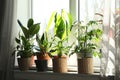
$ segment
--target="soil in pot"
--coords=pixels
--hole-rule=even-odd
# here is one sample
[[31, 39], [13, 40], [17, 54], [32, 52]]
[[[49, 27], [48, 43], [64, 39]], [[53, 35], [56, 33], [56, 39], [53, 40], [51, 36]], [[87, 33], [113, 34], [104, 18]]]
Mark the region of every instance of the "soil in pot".
[[67, 58], [65, 57], [54, 57], [52, 61], [53, 61], [53, 72], [62, 73], [67, 73]]
[[85, 58], [81, 59], [78, 59], [78, 73], [79, 73], [82, 74], [80, 73], [85, 74], [92, 74], [93, 72], [93, 58]]
[[31, 57], [27, 58], [17, 58], [18, 62], [19, 68], [21, 71], [25, 71], [29, 70], [29, 69], [31, 62]]
[[37, 55], [37, 60], [49, 60], [50, 58], [51, 57], [47, 54], [49, 53], [42, 53], [38, 52]]
[[48, 71], [47, 70], [47, 66], [48, 68], [47, 64], [48, 66], [47, 61], [48, 60], [35, 60], [36, 67], [38, 72]]

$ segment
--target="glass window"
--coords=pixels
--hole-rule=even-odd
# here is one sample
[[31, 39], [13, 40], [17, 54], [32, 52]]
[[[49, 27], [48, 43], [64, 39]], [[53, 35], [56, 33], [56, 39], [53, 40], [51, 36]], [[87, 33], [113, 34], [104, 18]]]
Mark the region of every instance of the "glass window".
[[53, 11], [61, 11], [59, 10], [63, 9], [67, 11], [69, 11], [69, 0], [33, 0], [32, 4], [33, 2], [32, 7], [32, 16], [35, 21], [36, 22], [40, 22], [41, 30], [40, 28], [41, 31], [40, 32], [41, 34], [44, 30], [51, 15]]
[[[40, 30], [40, 34], [44, 32], [42, 31], [44, 31], [46, 26], [47, 26], [48, 21], [53, 11], [61, 11], [61, 9], [63, 9], [69, 12], [69, 11], [73, 13], [72, 10], [73, 12], [74, 10], [69, 9], [72, 7], [72, 9], [74, 8], [76, 12], [74, 12], [74, 15], [75, 14], [79, 13], [77, 17], [78, 18], [81, 18], [78, 20], [89, 20], [94, 18], [95, 17], [94, 15], [97, 11], [97, 13], [100, 12], [100, 14], [102, 10], [100, 8], [102, 7], [102, 3], [101, 2], [103, 1], [101, 0], [79, 0], [79, 2], [80, 2], [78, 6], [77, 4], [78, 4], [78, 0], [75, 0], [76, 3], [69, 3], [74, 1], [71, 0], [32, 0], [32, 7], [31, 5], [32, 11], [31, 9], [32, 18], [34, 19], [35, 23], [40, 23], [41, 28]], [[71, 56], [68, 61], [68, 65], [75, 66], [77, 66], [77, 59], [76, 54], [75, 54]], [[94, 58], [94, 66], [98, 66], [100, 69], [100, 59], [98, 58]], [[74, 17], [75, 17], [77, 16], [71, 15]], [[101, 1], [100, 3], [99, 1], [100, 1]], [[79, 6], [79, 9], [78, 7]], [[79, 11], [81, 12], [78, 12]]]

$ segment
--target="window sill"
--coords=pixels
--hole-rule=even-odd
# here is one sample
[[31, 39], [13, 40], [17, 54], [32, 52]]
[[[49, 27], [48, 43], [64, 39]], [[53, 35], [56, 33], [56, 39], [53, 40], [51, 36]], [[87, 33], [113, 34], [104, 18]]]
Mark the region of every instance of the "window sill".
[[14, 70], [14, 74], [15, 80], [23, 80], [21, 79], [26, 80], [99, 80], [100, 79], [100, 75], [99, 75], [95, 73], [91, 75], [89, 74], [77, 74], [77, 72], [72, 71], [71, 73], [70, 71], [67, 73], [53, 73], [53, 71], [39, 72], [38, 72], [35, 70], [22, 71], [18, 70]]
[[[75, 66], [68, 66], [68, 73], [72, 73], [77, 74], [77, 67]], [[100, 75], [100, 68], [98, 67], [94, 67], [94, 71], [93, 75]], [[37, 72], [35, 65], [32, 66], [34, 67], [31, 67], [29, 71]], [[47, 73], [48, 72], [52, 72], [52, 67], [50, 66], [49, 65]], [[14, 70], [19, 70], [18, 66], [16, 66], [15, 65]]]
[[72, 72], [68, 73], [70, 72], [66, 73], [61, 73], [63, 74], [59, 73], [53, 73], [52, 71], [42, 72], [37, 72], [33, 70], [28, 71], [24, 72], [17, 70], [14, 71], [15, 75], [14, 73], [15, 79], [16, 80], [26, 79], [24, 80], [28, 79], [35, 80], [57, 80], [55, 79], [60, 80], [99, 80], [100, 78], [100, 76], [98, 75], [94, 75], [82, 74], [70, 73]]

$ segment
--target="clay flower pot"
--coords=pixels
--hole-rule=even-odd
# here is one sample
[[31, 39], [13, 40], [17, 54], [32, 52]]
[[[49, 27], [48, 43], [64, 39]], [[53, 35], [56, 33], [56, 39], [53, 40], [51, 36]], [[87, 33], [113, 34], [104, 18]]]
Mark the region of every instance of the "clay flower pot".
[[53, 63], [53, 72], [62, 73], [67, 73], [68, 69], [67, 71], [67, 58], [65, 57], [56, 57], [56, 56], [52, 59]]
[[42, 53], [38, 52], [37, 55], [37, 60], [49, 60], [50, 58], [48, 54], [49, 53]]
[[22, 71], [26, 71], [30, 69], [29, 68], [31, 63], [31, 57], [27, 57], [29, 58], [17, 58], [18, 62], [19, 69]]
[[85, 58], [81, 59], [78, 59], [78, 73], [87, 74], [92, 74], [93, 72], [93, 59], [91, 58]]

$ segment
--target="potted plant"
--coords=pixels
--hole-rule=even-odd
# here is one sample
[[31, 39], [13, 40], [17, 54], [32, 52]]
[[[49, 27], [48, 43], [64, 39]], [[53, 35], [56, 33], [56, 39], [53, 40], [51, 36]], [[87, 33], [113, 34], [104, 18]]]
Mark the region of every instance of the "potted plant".
[[78, 31], [77, 38], [77, 43], [72, 51], [70, 55], [74, 54], [75, 53], [77, 54], [78, 60], [78, 73], [85, 73], [92, 74], [93, 72], [93, 62], [92, 57], [95, 56], [100, 56], [100, 48], [99, 44], [100, 45], [99, 43], [101, 39], [102, 33], [102, 29], [98, 26], [98, 22], [96, 21], [92, 21], [92, 20], [86, 23], [84, 22], [78, 22], [74, 24], [74, 28], [76, 26]]
[[48, 60], [50, 60], [50, 56], [48, 55], [50, 47], [51, 47], [51, 44], [48, 39], [47, 32], [44, 32], [41, 37], [37, 34], [36, 37], [36, 41], [39, 47], [35, 49], [38, 51], [36, 52], [37, 60], [35, 60], [36, 66], [38, 71], [46, 71], [47, 70]]
[[29, 69], [29, 68], [33, 62], [34, 60], [33, 61], [31, 57], [33, 56], [33, 43], [35, 34], [37, 34], [38, 33], [40, 28], [39, 23], [35, 24], [34, 23], [33, 19], [31, 18], [30, 18], [27, 23], [27, 27], [24, 27], [20, 21], [19, 19], [18, 22], [18, 23], [23, 33], [23, 34], [18, 33], [18, 37], [15, 38], [15, 40], [17, 44], [17, 46], [16, 46], [13, 54], [17, 53], [18, 59], [18, 64], [21, 71], [25, 71]]
[[53, 64], [53, 72], [64, 73], [68, 72], [67, 71], [67, 55], [68, 55], [70, 50], [72, 46], [71, 44], [70, 46], [64, 43], [68, 40], [66, 39], [67, 40], [62, 40], [59, 38], [55, 36], [53, 40], [52, 46], [50, 52], [49, 56], [50, 55], [51, 56]]
[[71, 47], [72, 46], [66, 45], [64, 44], [67, 43], [69, 38], [70, 32], [72, 25], [71, 27], [72, 23], [72, 18], [70, 14], [66, 12], [65, 12], [62, 8], [61, 13], [56, 12], [56, 11], [52, 13], [51, 18], [50, 16], [50, 20], [46, 29], [47, 32], [49, 28], [51, 25], [53, 21], [54, 25], [54, 35], [52, 41], [53, 39], [52, 47], [50, 51], [50, 54], [48, 55], [52, 56], [53, 66], [53, 71], [56, 72], [63, 73], [67, 72], [67, 60], [66, 55], [68, 54]]

